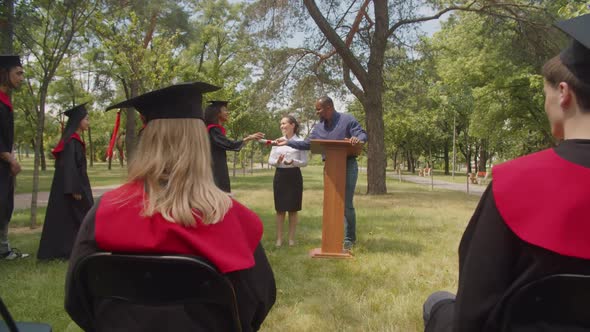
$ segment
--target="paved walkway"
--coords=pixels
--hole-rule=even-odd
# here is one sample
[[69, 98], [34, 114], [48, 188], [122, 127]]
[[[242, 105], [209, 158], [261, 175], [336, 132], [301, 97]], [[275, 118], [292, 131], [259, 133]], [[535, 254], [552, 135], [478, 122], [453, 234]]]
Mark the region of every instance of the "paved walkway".
[[[431, 177], [424, 177], [409, 175], [402, 175], [402, 181], [405, 181], [425, 185], [431, 186], [433, 181], [433, 187], [437, 188], [458, 191], [467, 192], [467, 183], [460, 184], [441, 180], [437, 180], [436, 176], [432, 181]], [[486, 186], [481, 185], [469, 184], [469, 194], [478, 196], [482, 195], [486, 188]], [[388, 173], [388, 175], [397, 179], [399, 178], [399, 175], [392, 173]]]
[[[31, 205], [32, 193], [24, 193], [22, 194], [16, 194], [15, 197], [14, 206], [15, 210], [22, 209], [29, 209]], [[111, 185], [109, 186], [104, 186], [92, 188], [93, 192], [93, 195], [95, 198], [110, 190], [121, 185]], [[39, 192], [37, 198], [37, 206], [40, 207], [47, 206], [48, 201], [49, 197], [49, 192]]]

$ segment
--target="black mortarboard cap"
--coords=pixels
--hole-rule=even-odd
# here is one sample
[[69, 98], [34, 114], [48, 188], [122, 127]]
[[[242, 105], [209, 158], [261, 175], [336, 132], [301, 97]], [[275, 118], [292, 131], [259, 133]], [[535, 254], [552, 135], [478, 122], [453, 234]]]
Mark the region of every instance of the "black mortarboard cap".
[[5, 69], [9, 69], [13, 67], [20, 66], [22, 66], [19, 55], [0, 55], [0, 67]]
[[72, 108], [62, 113], [68, 117], [68, 120], [62, 134], [62, 139], [66, 139], [70, 137], [78, 128], [83, 118], [89, 113], [85, 107], [87, 103], [83, 103]]
[[221, 88], [204, 82], [193, 82], [189, 83], [183, 83], [152, 91], [116, 104], [109, 106], [106, 110], [117, 108], [126, 108], [133, 107], [144, 116], [146, 123], [152, 120], [157, 119], [199, 118], [203, 120], [202, 99], [202, 94], [220, 89]]
[[564, 32], [573, 38], [573, 43], [560, 54], [560, 58], [563, 63], [572, 73], [577, 78], [581, 81], [587, 84], [590, 84], [590, 14], [584, 15], [567, 20], [558, 22], [555, 25]]
[[207, 102], [211, 105], [209, 106], [227, 106], [229, 102], [230, 101], [216, 100], [212, 100]]

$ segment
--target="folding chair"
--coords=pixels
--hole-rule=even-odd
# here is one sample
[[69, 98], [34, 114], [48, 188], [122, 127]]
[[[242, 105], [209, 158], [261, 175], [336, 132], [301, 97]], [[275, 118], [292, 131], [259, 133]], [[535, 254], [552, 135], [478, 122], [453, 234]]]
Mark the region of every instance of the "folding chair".
[[590, 331], [590, 276], [569, 274], [559, 274], [545, 277], [527, 284], [514, 292], [508, 299], [504, 306], [502, 322], [502, 331], [505, 332], [528, 328], [527, 331]]
[[0, 332], [51, 332], [52, 330], [51, 326], [47, 324], [43, 323], [31, 323], [15, 322], [1, 298], [0, 299], [0, 315], [4, 321], [0, 321]]
[[93, 300], [100, 299], [113, 299], [130, 303], [157, 306], [182, 303], [189, 304], [214, 304], [222, 307], [227, 314], [227, 321], [232, 322], [232, 331], [241, 331], [237, 302], [232, 283], [212, 265], [204, 259], [192, 256], [170, 255], [132, 255], [108, 253], [104, 252], [87, 256], [76, 265], [74, 274], [87, 311], [96, 327], [93, 306]]

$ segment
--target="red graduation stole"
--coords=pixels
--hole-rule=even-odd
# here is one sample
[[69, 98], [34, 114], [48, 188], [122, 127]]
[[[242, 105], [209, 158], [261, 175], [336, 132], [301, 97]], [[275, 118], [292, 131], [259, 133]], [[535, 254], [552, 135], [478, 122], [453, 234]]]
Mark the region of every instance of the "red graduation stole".
[[215, 127], [216, 127], [220, 128], [221, 131], [224, 136], [226, 135], [226, 129], [222, 126], [218, 124], [210, 124], [207, 126], [207, 130], [209, 133], [211, 129]]
[[[64, 139], [63, 139], [59, 141], [59, 142], [53, 150], [51, 151], [55, 158], [57, 158], [60, 152], [62, 152], [64, 148], [66, 143]], [[76, 132], [70, 136], [67, 140], [68, 143], [71, 139], [75, 139], [79, 141], [85, 149], [85, 144], [77, 132]]]
[[0, 91], [0, 101], [8, 107], [10, 112], [13, 112], [13, 107], [11, 103], [10, 96], [2, 91]]
[[508, 227], [522, 240], [529, 243], [563, 255], [586, 259], [590, 259], [590, 169], [563, 159], [552, 149], [548, 149], [504, 163], [493, 168], [493, 195], [499, 212]]
[[247, 269], [252, 267], [255, 263], [253, 254], [261, 239], [263, 231], [262, 222], [256, 214], [236, 201], [232, 201], [232, 206], [220, 222], [215, 224], [205, 225], [199, 218], [195, 216], [196, 226], [188, 227], [165, 220], [159, 213], [149, 217], [141, 215], [143, 209], [145, 196], [143, 183], [128, 183], [114, 190], [104, 194], [97, 209], [95, 221], [95, 237], [98, 247], [104, 251], [131, 253], [181, 254], [202, 256], [209, 260], [223, 273]]

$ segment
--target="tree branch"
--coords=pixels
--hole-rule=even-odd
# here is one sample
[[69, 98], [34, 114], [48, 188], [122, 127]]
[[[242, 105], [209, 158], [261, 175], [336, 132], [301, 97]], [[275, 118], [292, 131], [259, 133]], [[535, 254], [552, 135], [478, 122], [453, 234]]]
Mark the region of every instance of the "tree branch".
[[355, 96], [361, 103], [364, 103], [365, 99], [364, 93], [360, 88], [355, 85], [350, 76], [350, 70], [343, 60], [342, 66], [343, 72], [343, 78], [344, 82], [347, 87]]
[[[336, 51], [341, 57], [343, 61], [353, 73], [362, 85], [365, 86], [368, 79], [368, 74], [362, 65], [349, 48], [336, 32], [330, 25], [317, 6], [314, 0], [303, 0], [304, 3], [310, 15], [325, 36], [334, 47]], [[369, 0], [365, 0], [366, 3]]]

